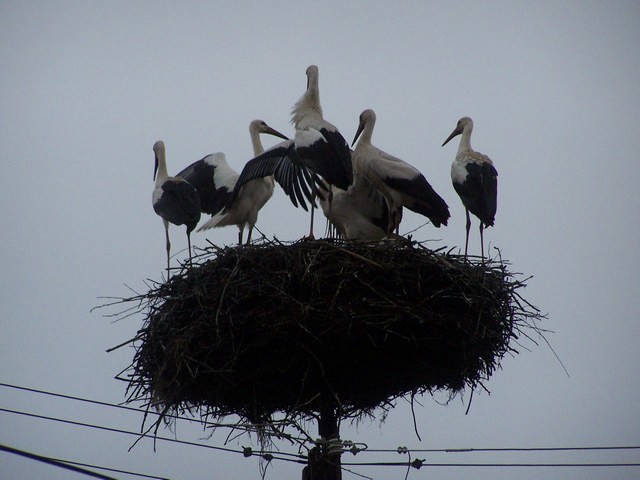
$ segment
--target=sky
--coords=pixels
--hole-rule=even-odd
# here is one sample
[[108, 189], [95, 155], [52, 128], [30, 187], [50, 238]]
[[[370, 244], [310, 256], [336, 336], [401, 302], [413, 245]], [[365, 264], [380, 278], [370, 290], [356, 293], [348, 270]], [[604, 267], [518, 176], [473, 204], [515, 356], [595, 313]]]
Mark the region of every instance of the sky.
[[[257, 117], [291, 136], [290, 109], [306, 89], [305, 67], [318, 64], [323, 115], [351, 141], [362, 109], [373, 108], [378, 115], [372, 143], [419, 168], [451, 208], [450, 225], [436, 230], [417, 215], [406, 211], [400, 231], [436, 246], [464, 247], [464, 210], [451, 185], [450, 168], [459, 140], [440, 147], [462, 115], [474, 118], [473, 147], [491, 157], [499, 173], [496, 225], [485, 232], [485, 243], [497, 248], [523, 278], [533, 275], [522, 294], [546, 314], [547, 337], [570, 375], [545, 344], [526, 344], [519, 355], [505, 357], [502, 366], [475, 396], [467, 414], [469, 391], [446, 403], [444, 397], [423, 397], [415, 409], [417, 438], [409, 405], [402, 400], [386, 418], [342, 425], [341, 436], [381, 451], [409, 446], [413, 456], [434, 463], [640, 463], [640, 450], [591, 451], [420, 453], [417, 449], [639, 446], [640, 285], [638, 274], [640, 113], [640, 3], [632, 1], [328, 2], [111, 2], [55, 1], [0, 1], [0, 202], [4, 219], [0, 241], [0, 408], [138, 432], [141, 414], [23, 391], [4, 384], [44, 390], [117, 404], [125, 400], [125, 384], [113, 378], [132, 361], [132, 349], [106, 350], [134, 336], [143, 319], [137, 315], [117, 322], [90, 309], [108, 296], [122, 297], [146, 290], [146, 279], [161, 279], [165, 262], [163, 226], [151, 207], [154, 141], [165, 141], [170, 175], [208, 153], [223, 151], [236, 171], [251, 157], [248, 124]], [[208, 478], [260, 478], [259, 460], [235, 453], [160, 441], [143, 440], [130, 450], [134, 436], [0, 411], [0, 443], [42, 455], [181, 480]], [[640, 467], [428, 467], [410, 472], [410, 478], [490, 479], [623, 479], [640, 476]], [[257, 227], [268, 237], [294, 241], [305, 234], [309, 215], [294, 208], [279, 188], [260, 214]], [[65, 479], [86, 477], [0, 451], [0, 477]], [[211, 435], [199, 426], [179, 421], [174, 430], [161, 430], [160, 435], [213, 446], [223, 446], [228, 430]], [[342, 478], [403, 479], [404, 468], [352, 465]], [[193, 234], [194, 246], [236, 243], [237, 229], [231, 227]], [[265, 474], [268, 479], [300, 479], [301, 464], [275, 460]], [[343, 462], [396, 462], [408, 459], [394, 452], [370, 452], [343, 456]], [[170, 229], [175, 262], [185, 258], [186, 239], [182, 227]], [[230, 438], [225, 446], [237, 450], [257, 442], [249, 437]], [[479, 250], [475, 218], [470, 239], [471, 253]], [[323, 232], [324, 219], [316, 218], [317, 232]], [[275, 447], [296, 453], [286, 442]], [[264, 138], [267, 147], [278, 139]]]

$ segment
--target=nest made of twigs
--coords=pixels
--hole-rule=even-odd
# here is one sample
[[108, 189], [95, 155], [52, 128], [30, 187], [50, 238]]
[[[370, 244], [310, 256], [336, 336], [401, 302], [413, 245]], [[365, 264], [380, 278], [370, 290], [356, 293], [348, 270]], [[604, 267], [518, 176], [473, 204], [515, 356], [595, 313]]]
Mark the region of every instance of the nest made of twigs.
[[541, 315], [516, 292], [525, 283], [515, 280], [502, 260], [467, 259], [444, 251], [434, 251], [414, 242], [350, 243], [324, 240], [289, 243], [270, 242], [240, 247], [208, 248], [166, 283], [157, 284], [146, 294], [136, 297], [145, 311], [145, 322], [134, 342], [136, 352], [128, 373], [130, 400], [143, 400], [165, 411], [202, 407], [205, 413], [219, 415], [235, 414], [255, 422], [266, 421], [277, 411], [294, 418], [307, 418], [316, 414], [329, 399], [340, 417], [359, 416], [402, 396], [442, 389], [457, 391], [466, 386], [474, 388], [490, 377], [524, 326]]

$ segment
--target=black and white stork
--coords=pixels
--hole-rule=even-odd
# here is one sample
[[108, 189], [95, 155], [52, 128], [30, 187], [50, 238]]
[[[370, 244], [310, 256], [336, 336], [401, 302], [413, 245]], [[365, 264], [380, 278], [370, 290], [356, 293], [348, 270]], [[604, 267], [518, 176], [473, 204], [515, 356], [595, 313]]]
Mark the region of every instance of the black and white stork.
[[[239, 176], [237, 172], [228, 165], [224, 153], [219, 153], [210, 154], [186, 167], [177, 176], [183, 178], [196, 187], [199, 194], [202, 212], [213, 216], [197, 230], [200, 231], [215, 227], [235, 225], [239, 228], [238, 242], [242, 245], [245, 226], [249, 228], [246, 243], [250, 242], [252, 233], [259, 211], [273, 195], [274, 181], [273, 176], [266, 176], [254, 179], [244, 184], [232, 202], [230, 201]], [[271, 127], [262, 120], [255, 120], [250, 123], [249, 130], [255, 156], [264, 152], [260, 137], [260, 133], [268, 134], [286, 139], [287, 137]]]
[[283, 142], [266, 151], [248, 162], [236, 185], [238, 191], [248, 180], [272, 174], [296, 207], [299, 203], [306, 211], [306, 199], [311, 205], [311, 224], [309, 236], [313, 238], [313, 215], [315, 204], [315, 196], [318, 192], [317, 186], [320, 182], [319, 175], [329, 185], [334, 185], [344, 190], [352, 183], [353, 177], [351, 162], [351, 152], [346, 141], [335, 126], [323, 119], [319, 96], [318, 80], [319, 76], [318, 67], [313, 64], [306, 69], [307, 89], [292, 109], [292, 122], [296, 130], [294, 138]]
[[[346, 191], [353, 182], [353, 173], [351, 155], [351, 151], [348, 144], [336, 127], [324, 119], [319, 94], [319, 68], [315, 65], [311, 65], [306, 69], [307, 87], [305, 92], [292, 109], [292, 122], [296, 130], [295, 141], [298, 154], [306, 166], [321, 177], [330, 187], [335, 186]], [[313, 237], [313, 203], [312, 203], [310, 232], [308, 236]], [[332, 203], [332, 189], [329, 189], [328, 205], [330, 210]]]
[[289, 197], [294, 206], [300, 206], [307, 211], [307, 200], [311, 206], [311, 225], [308, 236], [313, 237], [313, 215], [318, 187], [321, 183], [319, 176], [329, 185], [334, 185], [346, 191], [353, 180], [353, 171], [351, 165], [351, 151], [347, 142], [337, 129], [323, 118], [318, 85], [318, 66], [312, 65], [307, 68], [307, 89], [292, 109], [291, 120], [296, 130], [294, 138], [280, 143], [247, 162], [238, 180], [232, 199], [236, 196], [245, 183], [256, 178], [272, 175]]
[[307, 81], [307, 88], [305, 92], [292, 109], [292, 122], [296, 129], [295, 140], [297, 152], [305, 164], [313, 171], [319, 175], [329, 184], [345, 190], [352, 184], [353, 176], [351, 157], [351, 151], [348, 144], [336, 127], [324, 119], [319, 96], [319, 71], [317, 65], [311, 65], [306, 69]]
[[451, 167], [451, 177], [454, 188], [460, 197], [465, 208], [466, 214], [465, 258], [467, 256], [469, 235], [471, 223], [469, 212], [473, 213], [480, 221], [481, 254], [484, 259], [483, 229], [488, 226], [493, 226], [497, 207], [497, 179], [498, 173], [489, 157], [472, 149], [470, 139], [473, 128], [473, 120], [467, 116], [459, 119], [455, 128], [442, 145], [446, 145], [454, 136], [461, 135], [458, 151]]
[[359, 125], [353, 140], [352, 145], [358, 142], [352, 156], [356, 181], [361, 176], [365, 177], [384, 197], [387, 203], [389, 216], [387, 227], [387, 233], [391, 233], [395, 229], [397, 234], [402, 214], [402, 208], [405, 207], [428, 218], [435, 226], [446, 225], [450, 214], [447, 204], [433, 189], [422, 173], [410, 164], [375, 147], [371, 142], [376, 116], [374, 110], [368, 109], [362, 112], [359, 118]]
[[[385, 198], [369, 182], [365, 177], [355, 177], [353, 183], [346, 191], [334, 186], [329, 186], [323, 180], [319, 188], [319, 202], [324, 213], [329, 222], [335, 227], [342, 237], [348, 240], [363, 241], [375, 241], [383, 239], [387, 235], [389, 214]], [[329, 198], [332, 198], [330, 206]]]
[[195, 187], [183, 178], [168, 176], [166, 162], [165, 146], [163, 141], [158, 141], [154, 144], [155, 162], [154, 173], [155, 187], [152, 194], [152, 203], [154, 211], [162, 218], [165, 230], [167, 259], [167, 274], [169, 274], [170, 264], [170, 254], [169, 223], [186, 226], [186, 230], [189, 250], [189, 257], [191, 261], [191, 248], [190, 235], [200, 219], [201, 213], [200, 198]]

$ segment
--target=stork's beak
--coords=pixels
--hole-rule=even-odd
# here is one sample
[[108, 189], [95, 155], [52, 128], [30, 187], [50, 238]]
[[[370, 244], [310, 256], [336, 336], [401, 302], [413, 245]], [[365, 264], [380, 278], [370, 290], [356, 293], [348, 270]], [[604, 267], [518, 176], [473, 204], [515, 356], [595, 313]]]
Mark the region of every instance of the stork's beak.
[[154, 168], [153, 179], [155, 182], [156, 176], [156, 175], [158, 167], [158, 158], [156, 153], [155, 158], [155, 163]]
[[463, 129], [461, 128], [463, 127], [457, 126], [456, 127], [446, 140], [444, 142], [442, 145], [443, 146], [447, 144], [451, 139], [458, 135], [462, 133]]
[[272, 135], [280, 138], [285, 140], [289, 140], [289, 138], [285, 135], [274, 129], [268, 126], [264, 129], [262, 133], [264, 133]]
[[364, 124], [361, 120], [352, 142], [351, 147], [355, 144], [358, 138], [362, 132], [364, 128]]

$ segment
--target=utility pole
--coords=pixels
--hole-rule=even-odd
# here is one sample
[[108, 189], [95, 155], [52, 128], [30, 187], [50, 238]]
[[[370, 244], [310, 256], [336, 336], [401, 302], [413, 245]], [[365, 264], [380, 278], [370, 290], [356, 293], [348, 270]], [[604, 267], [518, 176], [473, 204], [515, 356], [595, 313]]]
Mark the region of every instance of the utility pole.
[[320, 438], [320, 443], [311, 449], [308, 456], [308, 465], [303, 469], [302, 476], [302, 480], [342, 480], [342, 474], [340, 457], [341, 455], [341, 444], [339, 434], [339, 426], [337, 412], [338, 408], [333, 398], [329, 399], [328, 395], [324, 394], [318, 420], [318, 431]]

